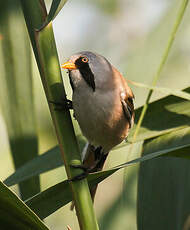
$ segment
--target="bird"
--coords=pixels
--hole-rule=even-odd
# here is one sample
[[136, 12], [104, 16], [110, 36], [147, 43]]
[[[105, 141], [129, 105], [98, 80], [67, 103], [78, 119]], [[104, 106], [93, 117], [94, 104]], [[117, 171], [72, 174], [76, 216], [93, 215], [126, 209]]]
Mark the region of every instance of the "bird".
[[[116, 146], [126, 139], [134, 122], [134, 95], [127, 82], [121, 73], [103, 56], [94, 52], [88, 51], [81, 51], [71, 56], [68, 61], [62, 64], [62, 68], [68, 70], [68, 74], [71, 86], [73, 92], [72, 97], [72, 107], [74, 112], [74, 116], [78, 123], [83, 135], [89, 140], [82, 157], [83, 163], [83, 167], [87, 168], [91, 172], [101, 171], [103, 167], [109, 152]], [[96, 192], [97, 186], [95, 186], [91, 191], [91, 195], [93, 200]]]

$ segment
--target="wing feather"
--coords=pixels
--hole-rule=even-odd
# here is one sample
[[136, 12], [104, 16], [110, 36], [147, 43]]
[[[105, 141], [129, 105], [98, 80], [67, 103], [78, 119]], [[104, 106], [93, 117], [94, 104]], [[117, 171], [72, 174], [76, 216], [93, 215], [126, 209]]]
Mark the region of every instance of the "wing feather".
[[134, 121], [134, 105], [133, 101], [134, 99], [134, 95], [131, 89], [128, 85], [125, 79], [122, 75], [117, 69], [112, 66], [115, 78], [115, 80], [117, 80], [119, 75], [120, 79], [120, 82], [122, 86], [121, 89], [120, 95], [121, 101], [123, 108], [124, 113], [126, 118], [128, 121], [130, 125], [130, 129], [133, 125]]

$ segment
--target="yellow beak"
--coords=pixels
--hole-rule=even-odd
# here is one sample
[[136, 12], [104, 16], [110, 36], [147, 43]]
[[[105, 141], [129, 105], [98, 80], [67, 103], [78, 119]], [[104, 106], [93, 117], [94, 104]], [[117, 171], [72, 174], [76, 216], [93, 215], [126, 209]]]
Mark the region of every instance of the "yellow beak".
[[65, 62], [65, 63], [61, 65], [62, 68], [72, 70], [77, 69], [76, 65], [72, 62], [68, 61], [69, 62]]

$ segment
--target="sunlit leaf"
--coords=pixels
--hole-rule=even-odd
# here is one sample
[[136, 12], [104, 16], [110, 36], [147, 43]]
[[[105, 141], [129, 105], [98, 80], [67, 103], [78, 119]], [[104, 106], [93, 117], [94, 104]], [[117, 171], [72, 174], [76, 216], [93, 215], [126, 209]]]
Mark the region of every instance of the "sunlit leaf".
[[[156, 152], [159, 151], [166, 150], [169, 148], [168, 154], [166, 155], [171, 156], [177, 156], [183, 158], [188, 158], [190, 159], [190, 152], [185, 150], [187, 149], [188, 150], [190, 146], [190, 127], [186, 127], [188, 128], [181, 129], [174, 132], [169, 133], [158, 137], [151, 140], [146, 141], [144, 145], [144, 149], [143, 154], [149, 154], [156, 151]], [[170, 151], [171, 148], [176, 148], [176, 151]], [[178, 149], [183, 149], [183, 151], [178, 151]], [[187, 154], [188, 152], [189, 152], [189, 154]]]
[[52, 0], [52, 4], [51, 5], [50, 10], [44, 23], [41, 28], [38, 29], [40, 29], [44, 28], [46, 26], [56, 17], [67, 1], [68, 0]]
[[166, 94], [168, 94], [179, 97], [183, 99], [190, 100], [190, 94], [182, 91], [180, 90], [167, 88], [161, 87], [156, 87], [148, 85], [138, 82], [130, 81], [128, 80], [130, 83], [136, 86], [143, 88], [149, 89], [160, 92]]
[[[190, 125], [190, 102], [186, 100], [179, 98], [175, 96], [168, 96], [154, 102], [149, 105], [149, 110], [148, 110], [139, 134], [136, 141], [149, 139], [173, 131], [179, 130]], [[38, 173], [42, 173], [60, 166], [63, 164], [62, 158], [60, 157], [59, 152], [58, 146], [49, 152], [34, 160], [28, 163], [26, 167], [24, 166], [13, 174], [12, 176], [5, 181], [8, 185], [12, 185], [21, 181], [34, 175], [38, 175]], [[136, 109], [136, 120], [138, 120], [139, 115], [142, 108]], [[123, 143], [116, 148], [124, 147], [127, 143]], [[41, 165], [41, 169], [38, 168], [36, 161], [37, 159], [38, 164]], [[35, 167], [36, 171], [31, 171], [31, 167]], [[184, 90], [189, 93], [190, 92], [190, 88]], [[19, 175], [23, 175], [24, 174], [25, 176], [21, 178]], [[128, 138], [130, 143], [130, 138], [132, 134]], [[162, 114], [162, 116], [159, 115]], [[133, 133], [133, 131], [130, 132]]]
[[58, 14], [63, 7], [67, 1], [68, 0], [53, 0], [51, 6], [48, 16], [47, 21], [48, 19], [48, 22], [52, 21]]
[[[136, 139], [136, 141], [138, 141], [152, 138], [175, 130], [180, 129], [184, 127], [188, 127], [190, 123], [190, 101], [174, 96], [168, 96], [166, 97], [161, 99], [154, 102], [149, 105], [146, 115], [144, 119], [138, 135]], [[136, 117], [135, 119], [135, 123], [138, 121], [140, 114], [142, 110], [142, 107], [137, 109], [135, 113]], [[134, 133], [135, 125], [133, 129], [130, 133], [128, 139], [129, 142], [132, 141], [133, 133]], [[186, 88], [185, 92], [190, 93], [190, 88]]]
[[[42, 219], [48, 216], [54, 212], [61, 207], [65, 205], [71, 201], [72, 199], [72, 194], [70, 190], [69, 183], [68, 181], [64, 181], [38, 194], [26, 201], [26, 204]], [[88, 177], [89, 186], [92, 187], [97, 184], [99, 183], [111, 175], [118, 170], [122, 168], [126, 167], [155, 158], [157, 158], [168, 153], [169, 152], [175, 151], [184, 147], [187, 147], [187, 145], [183, 145], [185, 146], [177, 146], [165, 149], [160, 151], [145, 155], [139, 158], [130, 161], [113, 168], [109, 170], [103, 171], [96, 173], [90, 174]]]
[[61, 155], [60, 150], [58, 146], [55, 147], [49, 150], [43, 154], [26, 163], [26, 164], [16, 170], [12, 175], [7, 178], [4, 182], [7, 186], [11, 186], [27, 179], [40, 174], [48, 171], [55, 168], [59, 167], [63, 165], [63, 159]]
[[[46, 152], [41, 155], [36, 157], [25, 164], [19, 168], [5, 180], [4, 179], [4, 183], [8, 186], [11, 186], [27, 179], [35, 176], [48, 171], [59, 167], [64, 165], [63, 158], [62, 158], [59, 146], [55, 146]], [[85, 144], [85, 142], [84, 138], [80, 135], [77, 136], [79, 145], [80, 151], [82, 151]]]

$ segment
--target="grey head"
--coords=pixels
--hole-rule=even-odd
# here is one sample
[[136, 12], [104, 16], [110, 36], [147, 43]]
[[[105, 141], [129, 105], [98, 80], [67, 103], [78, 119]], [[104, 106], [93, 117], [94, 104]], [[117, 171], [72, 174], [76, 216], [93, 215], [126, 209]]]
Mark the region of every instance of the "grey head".
[[72, 55], [69, 59], [69, 61], [62, 65], [62, 68], [68, 69], [69, 71], [70, 82], [73, 89], [74, 90], [77, 88], [82, 87], [86, 87], [86, 86], [90, 87], [93, 92], [94, 92], [99, 88], [103, 88], [107, 85], [112, 81], [113, 70], [111, 65], [106, 58], [96, 53], [87, 51], [83, 51]]

